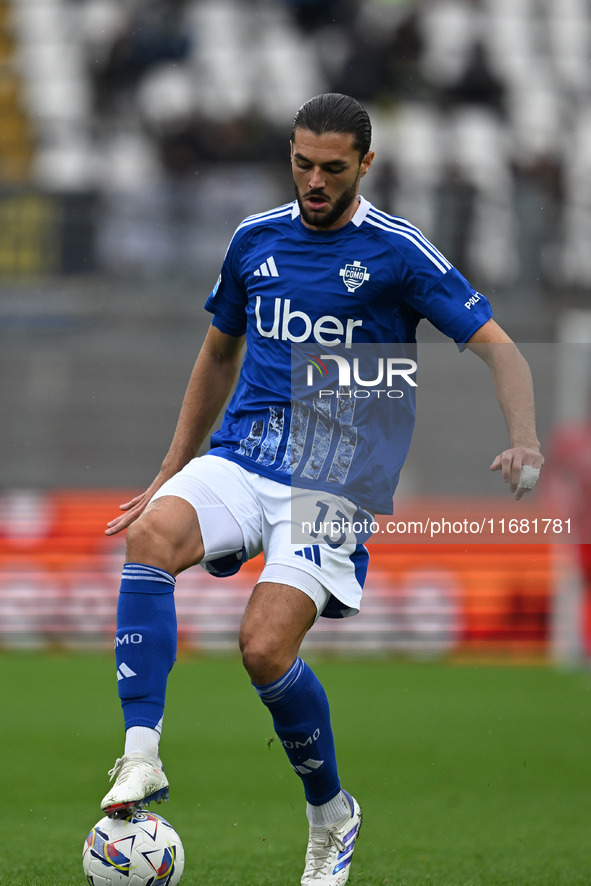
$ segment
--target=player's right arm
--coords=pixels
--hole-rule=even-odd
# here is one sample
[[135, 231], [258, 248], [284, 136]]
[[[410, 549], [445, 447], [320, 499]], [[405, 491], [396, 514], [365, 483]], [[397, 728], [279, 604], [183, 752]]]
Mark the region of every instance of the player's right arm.
[[229, 396], [239, 368], [244, 337], [227, 335], [211, 324], [194, 366], [186, 389], [173, 439], [157, 476], [145, 491], [119, 507], [124, 513], [111, 520], [107, 525], [106, 535], [113, 535], [125, 529], [139, 517], [157, 490], [192, 459], [197, 453]]
[[[467, 347], [487, 363], [491, 372], [498, 402], [504, 415], [509, 433], [509, 447], [496, 457], [491, 466], [491, 470], [502, 472], [503, 479], [508, 483], [517, 500], [533, 488], [544, 461], [536, 431], [535, 409], [533, 383], [529, 365], [513, 341], [494, 320], [490, 319], [468, 339]], [[530, 480], [530, 484], [523, 483], [524, 469], [536, 472]]]

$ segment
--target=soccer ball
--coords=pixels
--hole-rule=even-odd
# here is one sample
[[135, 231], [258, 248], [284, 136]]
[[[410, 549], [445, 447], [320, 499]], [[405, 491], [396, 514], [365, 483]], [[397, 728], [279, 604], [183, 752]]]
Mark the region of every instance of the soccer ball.
[[184, 867], [184, 851], [182, 843], [174, 828], [161, 816], [145, 811], [138, 811], [121, 818], [104, 817], [90, 831], [84, 845], [82, 860], [84, 873], [90, 886], [169, 886], [175, 886], [180, 882]]

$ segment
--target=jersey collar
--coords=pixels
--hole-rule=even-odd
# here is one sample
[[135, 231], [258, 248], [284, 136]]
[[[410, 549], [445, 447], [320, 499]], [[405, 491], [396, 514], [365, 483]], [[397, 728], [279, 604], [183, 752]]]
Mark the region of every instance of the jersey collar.
[[[359, 205], [355, 213], [349, 223], [351, 223], [358, 227], [362, 224], [365, 219], [370, 207], [370, 203], [363, 196], [358, 195], [358, 201]], [[297, 200], [293, 201], [292, 216], [292, 220], [293, 220], [300, 216], [299, 206]]]
[[362, 196], [358, 194], [358, 199], [359, 205], [357, 210], [353, 216], [350, 222], [359, 228], [365, 219], [370, 207], [370, 203]]

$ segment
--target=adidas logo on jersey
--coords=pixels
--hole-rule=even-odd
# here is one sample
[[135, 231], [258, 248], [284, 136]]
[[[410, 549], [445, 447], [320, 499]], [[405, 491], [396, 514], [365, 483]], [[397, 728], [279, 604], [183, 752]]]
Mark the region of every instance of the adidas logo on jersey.
[[279, 275], [273, 256], [269, 256], [259, 267], [258, 269], [254, 271], [254, 276], [259, 277], [279, 277]]

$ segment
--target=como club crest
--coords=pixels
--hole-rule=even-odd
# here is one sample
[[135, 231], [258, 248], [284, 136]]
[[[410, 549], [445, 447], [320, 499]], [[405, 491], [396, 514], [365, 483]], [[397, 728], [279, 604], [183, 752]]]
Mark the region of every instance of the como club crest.
[[344, 268], [340, 269], [339, 273], [349, 293], [353, 293], [360, 286], [366, 281], [370, 279], [370, 275], [367, 271], [367, 268], [361, 265], [360, 261], [353, 261], [355, 262], [346, 264]]

